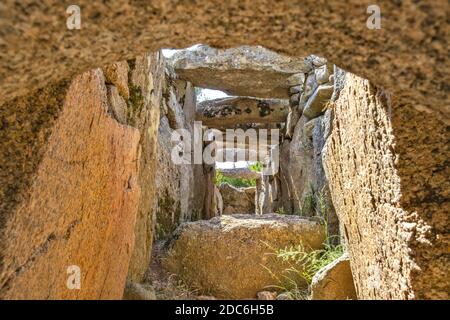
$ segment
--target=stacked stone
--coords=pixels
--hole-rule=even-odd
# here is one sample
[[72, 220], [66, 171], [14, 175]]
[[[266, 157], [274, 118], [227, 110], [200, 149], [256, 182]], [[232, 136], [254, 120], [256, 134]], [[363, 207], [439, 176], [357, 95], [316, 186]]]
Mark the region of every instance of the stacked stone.
[[306, 64], [310, 66], [310, 70], [306, 73], [299, 73], [292, 76], [288, 79], [290, 102], [290, 109], [286, 124], [286, 138], [292, 138], [293, 130], [299, 118], [303, 115], [310, 120], [324, 113], [324, 107], [327, 101], [331, 99], [334, 89], [333, 65], [328, 63], [326, 59], [311, 55], [305, 59]]
[[284, 139], [280, 149], [280, 172], [279, 176], [281, 195], [278, 200], [279, 207], [289, 213], [301, 213], [306, 216], [313, 216], [317, 214], [313, 208], [308, 208], [304, 206], [306, 199], [311, 196], [312, 189], [325, 200], [328, 229], [329, 235], [338, 235], [339, 223], [329, 196], [328, 182], [325, 177], [322, 162], [323, 146], [331, 130], [332, 110], [326, 108], [327, 103], [337, 98], [345, 80], [345, 72], [330, 63], [326, 59], [311, 55], [304, 59], [305, 64], [307, 67], [305, 72], [295, 74], [288, 79], [290, 102], [290, 109], [286, 124]]

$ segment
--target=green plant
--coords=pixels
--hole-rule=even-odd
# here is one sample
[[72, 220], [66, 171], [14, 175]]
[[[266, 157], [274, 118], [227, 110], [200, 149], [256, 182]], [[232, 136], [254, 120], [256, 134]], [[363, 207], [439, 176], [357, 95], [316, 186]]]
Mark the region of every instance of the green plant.
[[[280, 261], [288, 266], [280, 274], [276, 274], [267, 268], [266, 269], [279, 284], [270, 287], [272, 287], [289, 295], [293, 300], [303, 300], [308, 298], [311, 284], [313, 276], [322, 268], [338, 258], [344, 253], [344, 247], [341, 245], [336, 245], [332, 244], [331, 237], [327, 236], [322, 249], [314, 250], [309, 250], [302, 245], [287, 247], [283, 249], [273, 250], [272, 254]], [[326, 231], [327, 227], [325, 223], [324, 227]]]
[[306, 195], [302, 204], [302, 205], [297, 213], [300, 216], [316, 216], [326, 220], [327, 214], [327, 200], [325, 191], [323, 189], [316, 191], [310, 183], [310, 190]]
[[263, 166], [261, 162], [258, 161], [253, 164], [249, 165], [249, 169], [256, 172], [261, 172], [263, 168]]
[[238, 188], [243, 187], [251, 187], [256, 186], [256, 179], [248, 179], [232, 178], [224, 176], [221, 172], [217, 171], [216, 172], [215, 182], [217, 186], [219, 186], [223, 183], [227, 183], [233, 186]]
[[284, 208], [285, 207], [280, 207], [274, 211], [278, 214], [287, 214]]
[[343, 245], [333, 245], [329, 243], [332, 241], [325, 241], [323, 249], [308, 251], [302, 245], [287, 248], [276, 251], [276, 257], [282, 261], [287, 262], [290, 266], [289, 270], [296, 273], [309, 284], [310, 284], [313, 277], [319, 270], [339, 257], [343, 254]]

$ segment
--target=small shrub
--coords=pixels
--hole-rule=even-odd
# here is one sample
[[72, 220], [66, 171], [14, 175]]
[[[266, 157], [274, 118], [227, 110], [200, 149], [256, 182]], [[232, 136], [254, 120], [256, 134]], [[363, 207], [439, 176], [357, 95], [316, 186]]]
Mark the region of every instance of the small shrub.
[[301, 245], [295, 247], [291, 247], [276, 251], [276, 257], [281, 260], [288, 263], [290, 267], [289, 271], [293, 271], [297, 274], [309, 284], [311, 284], [312, 278], [319, 270], [339, 257], [344, 253], [344, 249], [342, 245], [332, 245], [327, 242], [331, 242], [327, 240], [324, 245], [324, 249], [314, 250], [309, 252]]
[[261, 172], [263, 169], [263, 164], [262, 166], [261, 162], [258, 161], [253, 164], [249, 165], [249, 169], [256, 172]]
[[227, 183], [233, 186], [238, 188], [245, 187], [251, 187], [256, 186], [256, 179], [248, 179], [232, 178], [224, 176], [223, 174], [218, 171], [216, 171], [216, 177], [215, 182], [217, 186], [219, 186], [223, 183]]
[[[340, 257], [344, 252], [344, 247], [341, 245], [333, 245], [332, 237], [327, 236], [322, 249], [311, 251], [301, 245], [289, 247], [277, 250], [273, 250], [272, 254], [274, 254], [275, 258], [283, 262], [288, 266], [281, 274], [277, 274], [266, 268], [267, 270], [278, 283], [278, 284], [271, 287], [289, 295], [291, 299], [298, 300], [305, 300], [309, 298], [310, 292], [310, 285], [315, 274], [322, 268]], [[325, 223], [324, 228], [327, 227]], [[305, 288], [305, 282], [307, 286]]]

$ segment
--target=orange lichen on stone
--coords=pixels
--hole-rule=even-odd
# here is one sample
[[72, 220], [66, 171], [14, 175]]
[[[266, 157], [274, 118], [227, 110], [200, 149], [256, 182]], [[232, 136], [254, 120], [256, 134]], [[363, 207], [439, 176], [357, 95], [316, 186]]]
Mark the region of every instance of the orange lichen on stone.
[[[6, 223], [3, 235], [8, 244], [3, 251], [3, 265], [0, 271], [0, 296], [4, 299], [120, 299], [122, 295], [134, 241], [134, 228], [140, 193], [140, 187], [137, 182], [137, 174], [139, 169], [138, 150], [140, 135], [137, 129], [120, 124], [107, 114], [107, 103], [105, 79], [100, 69], [81, 74], [74, 79], [67, 91], [62, 112], [51, 130], [47, 147], [29, 191], [28, 200], [22, 203]], [[71, 265], [79, 266], [81, 273], [81, 290], [67, 288], [67, 281], [70, 275], [66, 272]]]

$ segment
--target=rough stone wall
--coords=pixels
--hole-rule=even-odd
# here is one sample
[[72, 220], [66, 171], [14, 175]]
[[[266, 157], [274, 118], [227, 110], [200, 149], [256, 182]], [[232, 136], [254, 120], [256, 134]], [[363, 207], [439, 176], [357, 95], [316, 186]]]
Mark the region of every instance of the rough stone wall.
[[52, 0], [19, 2], [8, 0], [2, 6], [0, 25], [0, 37], [3, 41], [0, 53], [0, 101], [7, 101], [14, 97], [28, 94], [33, 90], [64, 79], [70, 79], [73, 75], [107, 63], [133, 58], [140, 53], [173, 47], [184, 48], [197, 43], [202, 43], [217, 47], [234, 47], [242, 45], [260, 45], [273, 50], [295, 56], [313, 54], [325, 57], [331, 62], [384, 88], [396, 96], [431, 108], [449, 116], [448, 84], [450, 80], [449, 58], [447, 53], [449, 33], [448, 17], [450, 8], [447, 0], [436, 0], [431, 3], [408, 0], [395, 1], [385, 0], [376, 1], [381, 10], [381, 29], [368, 29], [366, 23], [369, 16], [366, 12], [371, 1], [286, 0], [282, 1], [260, 0], [246, 2], [238, 1], [201, 0], [194, 2], [170, 0], [141, 1], [119, 0], [109, 3], [80, 0], [76, 3], [81, 7], [81, 30], [67, 30], [65, 12], [67, 4]]
[[256, 191], [256, 214], [264, 214], [277, 212], [281, 212], [285, 213], [284, 208], [280, 207], [279, 198], [281, 195], [280, 184], [279, 180], [278, 175], [262, 175], [260, 179], [257, 180]]
[[255, 205], [256, 189], [255, 187], [239, 188], [234, 187], [226, 183], [222, 183], [219, 188], [223, 203], [223, 214], [255, 214]]
[[176, 165], [171, 158], [172, 147], [171, 138], [173, 130], [178, 129], [186, 129], [193, 135], [193, 125], [195, 110], [195, 93], [191, 84], [185, 81], [177, 80], [175, 76], [169, 72], [166, 73], [164, 96], [161, 106], [162, 111], [158, 137], [158, 147], [157, 154], [158, 158], [156, 176], [157, 201], [155, 202], [156, 222], [156, 236], [160, 238], [166, 238], [181, 222], [198, 219], [199, 215], [203, 208], [203, 194], [196, 189], [198, 184], [202, 184], [203, 175], [199, 175], [202, 171], [195, 170], [197, 165], [191, 164]]
[[172, 131], [166, 116], [161, 118], [158, 137], [157, 155], [158, 159], [155, 182], [157, 187], [157, 200], [155, 204], [156, 222], [156, 232], [155, 236], [158, 238], [165, 238], [177, 225], [181, 220], [181, 197], [184, 196], [180, 193], [181, 185], [181, 174], [180, 166], [175, 165], [171, 160], [171, 147], [170, 136]]
[[338, 235], [338, 225], [339, 225], [329, 193], [328, 184], [324, 171], [322, 161], [322, 152], [325, 142], [325, 126], [330, 120], [330, 114], [309, 120], [305, 117], [301, 117], [296, 126], [293, 134], [292, 141], [285, 143], [282, 147], [288, 150], [280, 150], [284, 157], [281, 161], [285, 163], [280, 173], [280, 180], [282, 181], [289, 196], [283, 198], [281, 207], [289, 213], [300, 214], [306, 216], [314, 216], [320, 214], [324, 215], [327, 220], [330, 235]]
[[[159, 122], [159, 108], [161, 93], [161, 60], [159, 54], [147, 54], [130, 61], [123, 61], [84, 73], [70, 82], [50, 86], [35, 93], [30, 98], [20, 98], [1, 106], [1, 120], [3, 124], [1, 152], [2, 168], [21, 179], [12, 179], [14, 175], [8, 175], [0, 193], [2, 200], [0, 234], [1, 238], [0, 293], [1, 298], [50, 299], [117, 299], [122, 297], [127, 272], [130, 279], [139, 280], [147, 268], [153, 235], [152, 223], [152, 211], [154, 199], [154, 186], [156, 132]], [[66, 285], [68, 275], [67, 268], [72, 265], [80, 266], [81, 275], [81, 290], [69, 290]], [[12, 154], [18, 157], [15, 166], [10, 162]], [[41, 112], [29, 113], [32, 107]]]
[[307, 216], [321, 216], [327, 221], [328, 233], [331, 237], [339, 235], [339, 222], [335, 213], [329, 192], [328, 182], [325, 176], [322, 161], [322, 152], [326, 139], [330, 132], [332, 111], [326, 108], [333, 94], [337, 95], [340, 89], [341, 77], [335, 83], [334, 67], [325, 58], [311, 56], [307, 59], [313, 67], [306, 73], [299, 73], [291, 77], [291, 86], [289, 90], [291, 110], [288, 117], [285, 129], [285, 138], [280, 148], [280, 171], [277, 176], [280, 183], [278, 201], [279, 210], [286, 213]]
[[448, 252], [450, 237], [448, 232], [449, 218], [449, 152], [448, 127], [438, 113], [425, 109], [419, 105], [404, 104], [372, 85], [368, 81], [347, 73], [344, 88], [334, 106], [334, 117], [331, 136], [327, 140], [324, 162], [334, 204], [340, 220], [345, 226], [345, 235], [348, 240], [352, 271], [359, 299], [448, 299], [450, 290], [448, 278], [450, 259]]
[[[448, 164], [443, 166], [442, 147], [448, 145], [446, 138], [449, 115], [449, 100], [448, 96], [449, 68], [447, 49], [449, 27], [446, 21], [449, 11], [448, 1], [440, 0], [431, 3], [411, 1], [378, 1], [382, 11], [382, 30], [369, 30], [366, 26], [366, 7], [373, 3], [356, 0], [346, 1], [276, 1], [262, 0], [249, 2], [235, 1], [209, 1], [192, 2], [158, 1], [147, 2], [123, 0], [116, 1], [112, 4], [79, 1], [82, 11], [82, 32], [66, 29], [62, 4], [48, 0], [20, 2], [5, 1], [0, 14], [0, 89], [1, 112], [0, 169], [2, 181], [9, 182], [0, 186], [1, 230], [19, 206], [24, 206], [48, 148], [47, 144], [65, 97], [65, 86], [74, 75], [104, 64], [134, 57], [146, 49], [155, 51], [164, 47], [184, 47], [199, 42], [221, 47], [254, 44], [293, 55], [317, 53], [349, 71], [364, 77], [394, 94], [401, 116], [394, 113], [396, 138], [402, 141], [395, 146], [403, 161], [396, 167], [402, 180], [402, 193], [401, 204], [413, 215], [417, 208], [417, 216], [430, 225], [431, 237], [443, 243], [441, 235], [448, 224], [446, 220], [448, 189]], [[431, 278], [439, 273], [430, 261], [438, 265], [445, 256], [426, 255], [421, 243], [414, 245], [416, 260], [425, 271], [413, 275], [414, 285], [425, 288], [426, 271]], [[439, 295], [443, 289], [429, 288], [429, 295]], [[0, 247], [2, 255], [1, 268], [5, 271], [4, 248]], [[429, 285], [445, 286], [447, 282], [438, 280]], [[419, 289], [417, 297], [427, 296], [424, 289]], [[439, 247], [432, 240], [432, 250]], [[9, 242], [2, 241], [0, 246], [7, 246]]]
[[164, 79], [164, 60], [161, 53], [150, 53], [138, 57], [134, 60], [129, 61], [130, 67], [129, 82], [130, 98], [127, 105], [128, 117], [128, 123], [139, 129], [141, 136], [139, 143], [140, 147], [140, 154], [137, 160], [140, 164], [140, 169], [138, 177], [138, 182], [142, 189], [136, 221], [134, 250], [130, 263], [128, 275], [128, 280], [138, 282], [142, 279], [149, 265], [154, 234], [154, 220], [155, 186], [156, 158], [157, 136], [160, 118], [160, 108]]
[[[108, 114], [107, 88], [104, 75], [99, 68], [76, 77], [69, 86], [57, 86], [37, 92], [32, 98], [16, 100], [2, 107], [2, 123], [7, 110], [10, 117], [18, 119], [25, 115], [21, 112], [37, 106], [48, 107], [48, 114], [42, 109], [41, 117], [51, 117], [53, 126], [42, 126], [42, 120], [29, 118], [6, 127], [2, 132], [2, 158], [10, 154], [36, 156], [25, 173], [32, 167], [36, 171], [29, 185], [9, 185], [6, 195], [21, 188], [19, 202], [13, 207], [2, 207], [0, 285], [0, 298], [5, 299], [108, 299], [121, 297], [134, 242], [134, 228], [141, 190], [138, 178], [140, 165], [138, 161], [140, 134], [138, 129], [120, 124]], [[65, 286], [68, 277], [67, 268], [72, 265], [79, 265], [81, 273], [81, 290], [70, 290]], [[28, 139], [21, 144], [16, 140], [29, 131]], [[19, 125], [27, 125], [28, 130], [16, 131]], [[52, 110], [61, 108], [59, 115]], [[12, 172], [19, 175], [20, 170]]]

